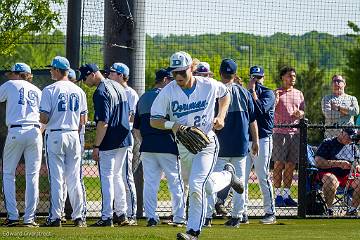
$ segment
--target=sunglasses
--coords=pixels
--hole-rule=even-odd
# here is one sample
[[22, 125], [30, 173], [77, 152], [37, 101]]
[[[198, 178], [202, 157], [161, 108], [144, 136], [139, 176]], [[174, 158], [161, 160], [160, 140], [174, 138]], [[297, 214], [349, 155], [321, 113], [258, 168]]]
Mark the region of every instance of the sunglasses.
[[178, 75], [180, 75], [185, 78], [187, 75], [187, 70], [183, 70], [181, 71], [172, 71], [172, 74], [174, 78]]
[[340, 82], [344, 82], [344, 80], [342, 79], [333, 79], [333, 82], [340, 83]]
[[255, 79], [259, 80], [263, 78], [263, 76], [262, 76], [255, 75], [251, 76], [251, 78], [255, 78]]

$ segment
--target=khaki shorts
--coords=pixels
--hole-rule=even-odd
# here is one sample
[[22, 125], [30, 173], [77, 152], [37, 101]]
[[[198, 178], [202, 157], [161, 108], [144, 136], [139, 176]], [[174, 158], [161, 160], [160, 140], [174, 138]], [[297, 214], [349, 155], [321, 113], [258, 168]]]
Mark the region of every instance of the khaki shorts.
[[300, 138], [300, 134], [284, 134], [276, 133], [274, 134], [273, 135], [273, 143], [272, 160], [275, 161], [289, 162], [298, 163], [299, 159]]

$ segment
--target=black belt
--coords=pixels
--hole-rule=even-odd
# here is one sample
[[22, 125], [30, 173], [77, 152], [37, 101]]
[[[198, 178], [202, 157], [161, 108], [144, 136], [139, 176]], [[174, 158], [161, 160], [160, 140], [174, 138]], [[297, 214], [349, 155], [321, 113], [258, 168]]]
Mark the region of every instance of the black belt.
[[79, 130], [65, 129], [50, 129], [50, 132], [63, 131], [77, 131]]
[[32, 127], [40, 128], [40, 125], [36, 124], [31, 124], [27, 125], [10, 125], [10, 128], [16, 128], [21, 127], [19, 128], [23, 127], [34, 126]]

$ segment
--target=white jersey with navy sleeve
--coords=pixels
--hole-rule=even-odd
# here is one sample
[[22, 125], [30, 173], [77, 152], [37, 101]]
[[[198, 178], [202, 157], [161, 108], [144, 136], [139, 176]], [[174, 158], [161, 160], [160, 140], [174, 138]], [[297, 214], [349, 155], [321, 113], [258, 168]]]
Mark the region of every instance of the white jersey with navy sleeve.
[[213, 120], [215, 116], [215, 108], [210, 106], [215, 106], [216, 99], [221, 98], [227, 95], [228, 91], [225, 85], [211, 78], [208, 78], [196, 76], [195, 89], [188, 97], [184, 92], [182, 88], [174, 81], [168, 84], [159, 94], [152, 105], [151, 112], [151, 118], [165, 118], [165, 116], [169, 115], [170, 121], [174, 121], [180, 124], [188, 126], [195, 126], [201, 128], [205, 133], [209, 133], [213, 127]]
[[27, 81], [23, 80], [9, 80], [0, 86], [0, 102], [4, 102], [7, 101], [6, 114], [6, 126], [16, 125], [39, 124], [39, 107], [41, 96], [41, 90], [34, 85]]
[[87, 107], [86, 96], [83, 90], [75, 84], [69, 81], [58, 81], [44, 88], [42, 92], [42, 97], [40, 105], [40, 112], [47, 113], [49, 117], [49, 121], [46, 126], [46, 129], [55, 129], [72, 130], [76, 130], [79, 128], [80, 116], [81, 115], [87, 114]]

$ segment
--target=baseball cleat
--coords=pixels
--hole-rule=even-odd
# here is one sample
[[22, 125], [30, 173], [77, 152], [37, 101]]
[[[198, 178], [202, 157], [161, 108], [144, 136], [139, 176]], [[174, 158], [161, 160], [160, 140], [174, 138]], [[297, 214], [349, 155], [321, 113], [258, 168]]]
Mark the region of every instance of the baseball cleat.
[[158, 223], [154, 218], [150, 218], [147, 223], [147, 227], [155, 227]]
[[23, 227], [35, 228], [39, 227], [39, 224], [34, 221], [27, 223], [23, 223]]
[[224, 224], [225, 226], [230, 227], [239, 228], [241, 223], [241, 222], [240, 218], [232, 218], [230, 219], [226, 222]]
[[7, 218], [8, 219], [5, 219], [3, 223], [2, 222], [1, 226], [8, 227], [13, 227], [18, 225], [19, 224], [19, 220], [11, 220]]
[[204, 227], [210, 228], [211, 227], [212, 219], [213, 218], [207, 218], [206, 217], [205, 222], [203, 226]]
[[248, 215], [245, 213], [243, 213], [240, 223], [243, 224], [249, 224]]
[[56, 219], [53, 221], [49, 218], [48, 217], [45, 223], [40, 226], [43, 227], [61, 227], [61, 220], [60, 218]]
[[109, 218], [105, 220], [100, 219], [95, 223], [90, 226], [94, 227], [113, 227], [113, 223], [112, 219]]
[[244, 190], [244, 186], [241, 180], [236, 176], [235, 171], [235, 167], [230, 163], [226, 163], [224, 167], [224, 170], [230, 172], [231, 174], [231, 181], [230, 185], [237, 193], [242, 194]]
[[270, 214], [266, 213], [264, 217], [260, 220], [260, 223], [265, 224], [274, 224], [276, 223], [276, 219], [275, 214]]
[[197, 240], [198, 238], [199, 233], [200, 235], [200, 231], [195, 232], [195, 231], [191, 229], [185, 233], [178, 233], [177, 236], [177, 240]]
[[74, 220], [74, 226], [77, 227], [87, 227], [86, 221], [81, 219], [82, 218], [78, 218]]
[[114, 212], [113, 217], [113, 222], [116, 224], [118, 224], [118, 226], [124, 226], [129, 225], [129, 221], [125, 214], [123, 214], [119, 216], [117, 216]]

